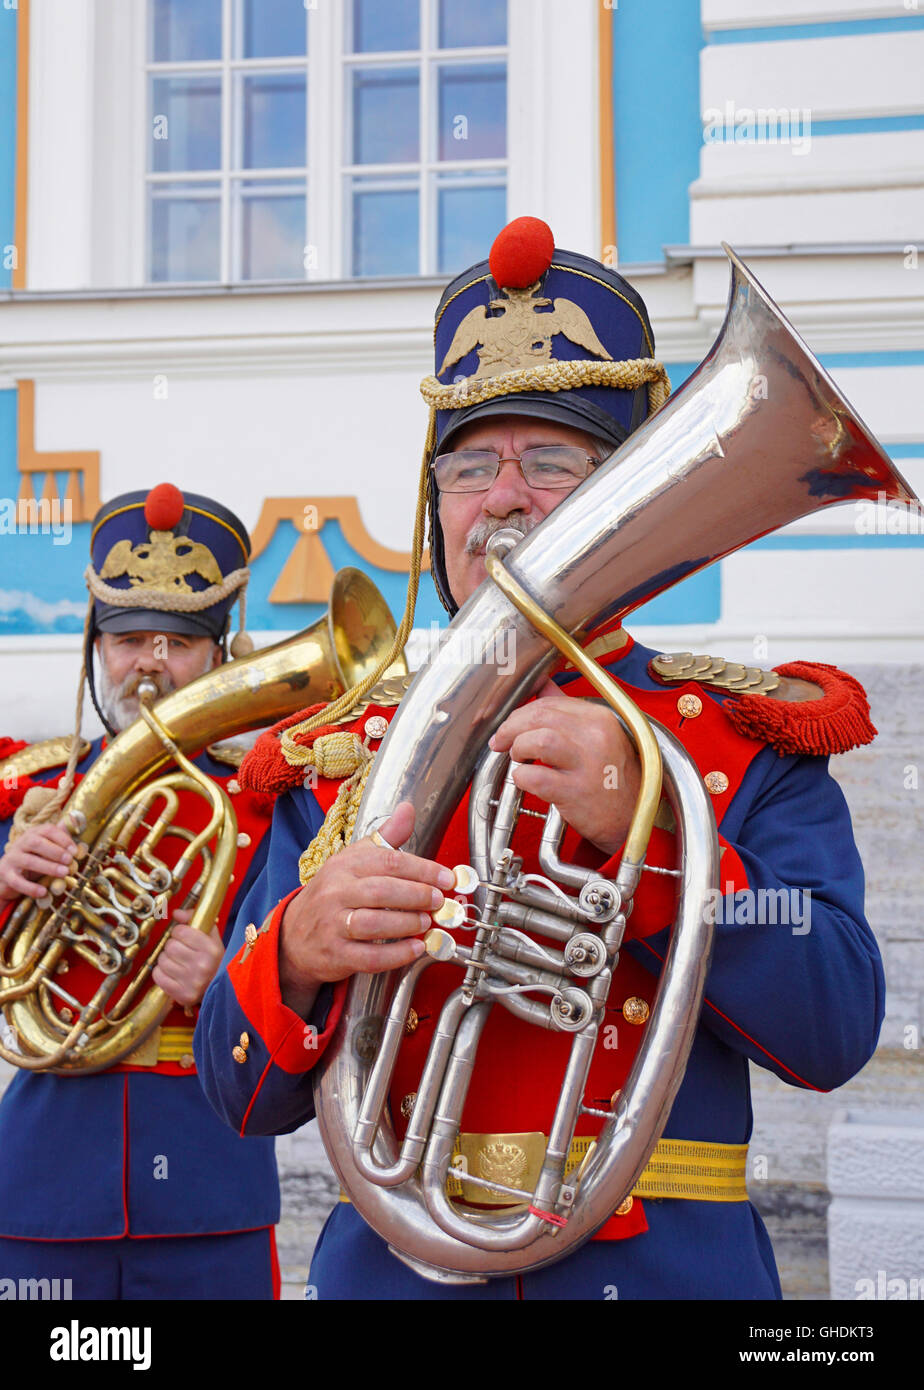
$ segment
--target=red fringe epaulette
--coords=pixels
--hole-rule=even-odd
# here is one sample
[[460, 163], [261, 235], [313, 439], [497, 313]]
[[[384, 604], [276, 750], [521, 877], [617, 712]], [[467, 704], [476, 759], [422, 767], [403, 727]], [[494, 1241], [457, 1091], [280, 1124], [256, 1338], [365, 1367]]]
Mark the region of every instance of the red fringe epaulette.
[[872, 741], [878, 732], [870, 720], [870, 709], [864, 688], [855, 678], [832, 665], [810, 662], [794, 662], [774, 668], [781, 676], [810, 681], [821, 687], [824, 693], [821, 699], [788, 702], [761, 695], [738, 695], [724, 701], [724, 711], [737, 731], [745, 736], [763, 740], [775, 748], [780, 755], [795, 754], [827, 755], [844, 752]]
[[[304, 768], [291, 765], [284, 757], [278, 736], [294, 725], [320, 712], [326, 705], [320, 703], [301, 710], [285, 718], [259, 735], [253, 746], [245, 756], [238, 770], [238, 780], [242, 788], [256, 792], [278, 794], [293, 789], [303, 783], [306, 773]], [[295, 741], [309, 748], [318, 736], [339, 730], [337, 725], [323, 725], [303, 737], [296, 736]]]
[[11, 819], [19, 808], [28, 790], [34, 786], [42, 785], [30, 777], [19, 777], [14, 787], [6, 787], [0, 784], [0, 821]]
[[[4, 784], [4, 779], [0, 778], [0, 821], [11, 819], [21, 804], [27, 791], [33, 786], [38, 785], [31, 777], [16, 775], [15, 785], [9, 786]], [[0, 763], [29, 747], [28, 742], [7, 737], [0, 737]]]

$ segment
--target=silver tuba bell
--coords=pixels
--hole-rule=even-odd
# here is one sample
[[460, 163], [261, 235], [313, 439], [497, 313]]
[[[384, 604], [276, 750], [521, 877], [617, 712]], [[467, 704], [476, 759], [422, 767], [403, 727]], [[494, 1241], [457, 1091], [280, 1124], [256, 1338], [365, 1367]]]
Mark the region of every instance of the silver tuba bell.
[[[663, 1130], [682, 1077], [698, 1020], [712, 945], [711, 906], [719, 880], [717, 832], [712, 806], [698, 769], [675, 737], [626, 703], [618, 709], [633, 737], [651, 747], [648, 781], [660, 796], [660, 768], [677, 827], [677, 916], [652, 1011], [630, 1075], [576, 1175], [565, 1174], [570, 1145], [585, 1104], [583, 1088], [644, 852], [626, 855], [614, 884], [558, 859], [562, 824], [552, 807], [543, 836], [544, 883], [519, 873], [508, 841], [519, 799], [499, 755], [482, 751], [497, 725], [541, 686], [568, 634], [626, 614], [676, 583], [758, 538], [813, 512], [844, 502], [917, 499], [885, 453], [746, 266], [725, 246], [732, 268], [726, 320], [710, 353], [684, 386], [535, 530], [489, 564], [489, 576], [452, 622], [437, 656], [420, 671], [398, 710], [375, 760], [355, 826], [356, 839], [367, 835], [404, 799], [416, 807], [412, 852], [432, 857], [469, 782], [471, 858], [478, 880], [471, 945], [442, 931], [430, 935], [427, 955], [395, 975], [354, 976], [337, 1032], [315, 1073], [315, 1106], [328, 1156], [355, 1208], [405, 1262], [427, 1278], [462, 1283], [524, 1272], [558, 1261], [590, 1237], [631, 1192]], [[531, 1194], [510, 1190], [511, 1207], [468, 1211], [448, 1198], [446, 1185], [468, 1085], [486, 1017], [496, 1003], [541, 1026], [571, 1032], [572, 1048], [539, 1179]], [[391, 1076], [417, 980], [436, 958], [456, 962], [460, 983], [446, 1000], [423, 1072], [406, 1136], [400, 1147], [386, 1106]], [[514, 631], [516, 660], [504, 675], [487, 658]]]

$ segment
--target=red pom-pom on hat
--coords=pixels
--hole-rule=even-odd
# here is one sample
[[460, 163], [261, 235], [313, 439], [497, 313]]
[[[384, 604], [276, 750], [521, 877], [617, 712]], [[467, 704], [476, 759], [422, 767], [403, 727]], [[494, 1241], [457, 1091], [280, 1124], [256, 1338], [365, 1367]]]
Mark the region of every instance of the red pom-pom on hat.
[[179, 524], [186, 506], [182, 492], [171, 483], [163, 483], [154, 487], [149, 493], [145, 503], [145, 518], [150, 528], [157, 531], [171, 531]]
[[525, 288], [537, 281], [549, 269], [554, 253], [554, 237], [548, 225], [541, 219], [525, 216], [513, 220], [498, 234], [491, 249], [489, 263], [492, 275], [499, 288]]

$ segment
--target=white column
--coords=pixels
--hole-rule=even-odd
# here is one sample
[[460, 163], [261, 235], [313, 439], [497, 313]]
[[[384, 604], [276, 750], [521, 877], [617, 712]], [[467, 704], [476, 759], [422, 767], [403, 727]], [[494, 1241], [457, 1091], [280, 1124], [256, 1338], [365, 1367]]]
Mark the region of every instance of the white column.
[[94, 50], [96, 0], [44, 0], [31, 8], [29, 132], [27, 281], [29, 290], [84, 288], [90, 286], [93, 251], [94, 84], [95, 75]]

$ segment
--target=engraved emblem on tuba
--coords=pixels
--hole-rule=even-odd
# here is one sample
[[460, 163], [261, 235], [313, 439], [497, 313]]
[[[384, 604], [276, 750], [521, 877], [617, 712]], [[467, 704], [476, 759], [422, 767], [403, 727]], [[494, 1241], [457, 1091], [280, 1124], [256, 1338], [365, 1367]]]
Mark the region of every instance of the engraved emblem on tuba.
[[527, 1154], [521, 1146], [508, 1142], [496, 1142], [483, 1146], [478, 1153], [478, 1175], [488, 1181], [517, 1187], [527, 1168]]

